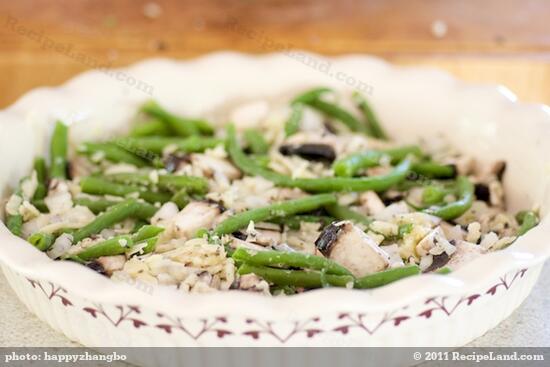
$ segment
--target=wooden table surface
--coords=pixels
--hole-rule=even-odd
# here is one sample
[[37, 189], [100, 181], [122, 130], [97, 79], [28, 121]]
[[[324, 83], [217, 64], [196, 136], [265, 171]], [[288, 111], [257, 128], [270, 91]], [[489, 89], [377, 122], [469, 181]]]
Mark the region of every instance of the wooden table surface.
[[288, 48], [299, 48], [327, 54], [370, 53], [400, 64], [423, 64], [446, 69], [463, 79], [508, 85], [523, 100], [550, 103], [550, 27], [548, 23], [550, 0], [470, 0], [456, 1], [434, 0], [385, 0], [363, 1], [341, 0], [317, 1], [313, 0], [225, 1], [171, 0], [154, 2], [142, 0], [15, 0], [0, 0], [0, 107], [6, 106], [26, 91], [37, 86], [59, 84], [81, 71], [100, 65], [122, 66], [148, 57], [158, 56], [187, 58], [213, 51], [229, 49], [255, 53], [277, 51]]

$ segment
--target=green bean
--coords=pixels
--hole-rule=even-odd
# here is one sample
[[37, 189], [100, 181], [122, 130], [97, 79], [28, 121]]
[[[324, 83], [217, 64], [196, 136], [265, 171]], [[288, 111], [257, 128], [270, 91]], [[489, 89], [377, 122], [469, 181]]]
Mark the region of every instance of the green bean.
[[31, 199], [31, 204], [35, 207], [42, 213], [47, 213], [50, 211], [45, 203], [44, 199], [39, 199], [37, 200], [33, 199], [32, 201]]
[[449, 190], [444, 188], [439, 185], [429, 185], [424, 188], [422, 192], [422, 201], [424, 204], [431, 205], [441, 203], [446, 195], [449, 194]]
[[50, 149], [50, 178], [65, 179], [67, 178], [67, 165], [68, 143], [68, 127], [60, 121], [57, 121], [52, 135]]
[[256, 266], [245, 263], [239, 269], [237, 274], [242, 275], [253, 273], [270, 283], [277, 285], [288, 286], [293, 286], [307, 288], [320, 288], [326, 286], [349, 287], [353, 284], [354, 278], [348, 275], [341, 275], [323, 274], [322, 272], [314, 271], [287, 270]]
[[9, 214], [8, 214], [6, 218], [6, 226], [10, 231], [12, 234], [21, 237], [22, 233], [23, 218], [22, 215], [18, 214], [13, 215]]
[[155, 250], [157, 242], [158, 242], [158, 236], [154, 237], [152, 237], [145, 240], [147, 246], [143, 247], [142, 252], [143, 254], [147, 254], [152, 252]]
[[403, 239], [403, 237], [410, 233], [414, 227], [412, 223], [407, 223], [399, 225], [398, 230], [398, 239]]
[[449, 268], [447, 267], [443, 267], [434, 271], [434, 273], [444, 275], [451, 273], [453, 271]]
[[299, 131], [301, 122], [303, 115], [304, 106], [300, 103], [297, 103], [292, 106], [292, 111], [290, 116], [285, 123], [285, 136], [288, 137], [293, 135]]
[[366, 132], [366, 126], [362, 123], [354, 116], [350, 113], [335, 104], [324, 101], [320, 99], [314, 99], [304, 103], [309, 106], [321, 112], [331, 118], [338, 120], [347, 126], [351, 131], [358, 132]]
[[146, 240], [150, 238], [155, 237], [164, 231], [164, 228], [152, 225], [145, 225], [138, 230], [138, 232], [132, 235], [132, 239], [134, 243], [138, 243]]
[[350, 220], [355, 223], [362, 224], [368, 227], [372, 223], [373, 219], [366, 216], [357, 212], [350, 208], [336, 204], [332, 204], [325, 206], [326, 211], [337, 220]]
[[86, 261], [85, 261], [81, 259], [76, 255], [70, 255], [66, 256], [63, 256], [59, 259], [66, 261], [70, 261], [78, 263], [82, 265], [86, 265]]
[[268, 168], [270, 163], [270, 159], [268, 155], [249, 155], [250, 159], [252, 160], [259, 166], [267, 169]]
[[517, 231], [517, 236], [521, 236], [528, 232], [531, 229], [538, 225], [539, 221], [538, 215], [532, 211], [522, 211], [517, 214], [516, 217], [517, 220], [520, 225]]
[[447, 178], [455, 178], [457, 174], [457, 171], [455, 166], [451, 164], [440, 164], [433, 162], [419, 162], [412, 165], [412, 171], [413, 171], [422, 176], [433, 178], [438, 178], [442, 179]]
[[166, 123], [168, 127], [179, 135], [183, 137], [201, 134], [210, 135], [214, 132], [213, 128], [206, 122], [202, 120], [185, 118], [174, 115], [165, 110], [157, 103], [153, 101], [150, 101], [142, 106], [142, 111], [152, 116], [157, 118]]
[[168, 174], [158, 175], [158, 182], [153, 181], [149, 173], [119, 173], [101, 176], [103, 179], [117, 183], [144, 186], [153, 186], [155, 183], [161, 189], [173, 192], [176, 192], [182, 189], [186, 189], [190, 193], [205, 194], [208, 190], [208, 181], [202, 177], [181, 175], [174, 175]]
[[88, 207], [94, 214], [98, 214], [105, 211], [110, 207], [118, 203], [120, 201], [116, 201], [104, 199], [98, 199], [80, 198], [73, 199], [73, 204]]
[[285, 295], [292, 295], [297, 293], [296, 287], [290, 286], [277, 286], [275, 285], [270, 287], [270, 291], [271, 295], [275, 296], [284, 294]]
[[47, 178], [47, 169], [46, 164], [44, 159], [40, 157], [36, 157], [34, 161], [34, 170], [36, 173], [38, 184], [33, 197], [33, 200], [39, 200], [43, 199], [47, 194], [48, 189], [46, 184]]
[[129, 135], [132, 137], [157, 136], [167, 136], [171, 135], [172, 131], [165, 123], [157, 119], [152, 119], [152, 120], [145, 122], [140, 123], [134, 126]]
[[336, 203], [336, 196], [332, 194], [320, 194], [274, 204], [264, 207], [245, 211], [234, 215], [223, 221], [215, 228], [214, 233], [218, 235], [230, 234], [248, 225], [251, 221], [258, 222], [267, 221], [273, 218], [284, 217], [300, 213], [309, 212], [322, 207], [327, 204]]
[[138, 202], [133, 199], [128, 199], [111, 207], [104, 213], [98, 216], [91, 222], [76, 231], [73, 235], [73, 243], [77, 243], [83, 239], [100, 232], [104, 229], [112, 227], [113, 225], [122, 221], [129, 217], [131, 217], [133, 213], [138, 207]]
[[267, 251], [255, 251], [241, 247], [236, 249], [232, 255], [232, 259], [258, 266], [265, 266], [281, 268], [298, 268], [323, 271], [327, 274], [342, 275], [351, 275], [350, 271], [333, 261], [320, 256], [311, 255], [298, 252]]
[[173, 195], [170, 201], [174, 203], [178, 206], [179, 209], [183, 209], [190, 202], [191, 198], [186, 188], [182, 188], [184, 189], [181, 189]]
[[278, 186], [299, 188], [305, 191], [314, 192], [357, 191], [367, 191], [371, 190], [379, 192], [385, 191], [405, 179], [410, 170], [411, 164], [410, 160], [404, 160], [389, 173], [383, 176], [360, 178], [330, 177], [313, 179], [299, 178], [294, 179], [288, 176], [271, 171], [259, 166], [245, 155], [239, 145], [236, 139], [234, 126], [229, 125], [227, 130], [228, 134], [227, 143], [227, 149], [231, 158], [237, 167], [247, 174], [253, 176], [260, 176], [275, 183]]
[[[18, 212], [15, 214], [6, 213], [6, 220], [5, 224], [12, 234], [21, 237], [22, 235], [23, 216]], [[20, 179], [17, 187], [13, 195], [18, 197], [23, 202], [22, 184], [30, 177], [25, 177]], [[17, 209], [19, 210], [19, 206]]]
[[201, 134], [204, 135], [213, 135], [214, 133], [214, 129], [207, 121], [200, 119], [193, 119], [192, 121], [198, 129]]
[[355, 283], [355, 288], [363, 289], [367, 289], [379, 287], [396, 281], [406, 277], [412, 276], [420, 274], [420, 268], [416, 265], [412, 265], [386, 270], [381, 272], [370, 274], [356, 280]]
[[148, 224], [148, 222], [144, 220], [140, 219], [137, 219], [131, 231], [131, 233], [135, 233], [137, 232], [146, 225]]
[[142, 187], [122, 184], [114, 183], [103, 178], [88, 176], [90, 177], [85, 177], [80, 180], [80, 185], [82, 192], [94, 195], [108, 195], [125, 197], [134, 193], [138, 193], [139, 197], [151, 203], [164, 203], [170, 200], [171, 196], [169, 193], [163, 192], [157, 192], [148, 190]]
[[72, 228], [61, 228], [57, 230], [52, 233], [57, 237], [63, 234], [70, 234], [72, 237], [77, 230], [78, 229]]
[[269, 150], [269, 145], [261, 133], [256, 129], [248, 129], [244, 131], [244, 138], [251, 153], [256, 154], [266, 154]]
[[418, 146], [410, 145], [378, 151], [374, 150], [352, 154], [337, 161], [332, 165], [336, 176], [347, 177], [355, 177], [360, 170], [377, 166], [380, 164], [384, 157], [388, 157], [392, 164], [396, 164], [402, 161], [410, 155], [421, 157], [424, 155]]
[[76, 254], [77, 257], [85, 261], [89, 261], [103, 256], [111, 256], [120, 255], [125, 253], [132, 247], [134, 243], [130, 235], [122, 235], [121, 236], [117, 236], [88, 247]]
[[403, 160], [411, 155], [415, 157], [420, 159], [424, 158], [424, 154], [420, 148], [416, 145], [404, 145], [404, 146], [393, 148], [383, 150], [381, 151], [391, 157], [391, 164], [395, 164]]
[[457, 201], [439, 206], [433, 206], [423, 210], [423, 212], [436, 216], [448, 221], [457, 218], [463, 214], [471, 207], [474, 200], [474, 186], [467, 177], [459, 176], [456, 182], [456, 193], [459, 198]]
[[324, 227], [329, 224], [333, 222], [335, 218], [327, 216], [313, 215], [296, 215], [292, 216], [274, 218], [270, 219], [269, 222], [287, 226], [290, 229], [295, 230], [299, 230], [301, 227], [301, 223], [305, 222], [308, 223], [320, 223], [322, 227]]
[[[98, 214], [105, 211], [109, 208], [121, 201], [116, 201], [104, 199], [75, 198], [73, 201], [75, 205], [79, 205], [88, 207], [94, 214]], [[136, 210], [132, 213], [132, 217], [138, 218], [142, 220], [149, 220], [158, 210], [158, 208], [148, 203], [142, 202], [137, 202], [137, 206]]]
[[82, 144], [77, 148], [77, 152], [92, 157], [96, 154], [101, 154], [101, 158], [116, 163], [126, 163], [131, 164], [137, 167], [144, 167], [150, 164], [146, 159], [139, 157], [130, 150], [128, 150], [122, 147], [109, 142], [105, 143], [94, 143], [88, 142]]
[[152, 136], [145, 137], [128, 137], [115, 139], [112, 142], [126, 149], [138, 152], [143, 156], [153, 156], [156, 154], [161, 154], [166, 147], [171, 146], [175, 147], [176, 152], [177, 151], [188, 153], [202, 152], [207, 149], [214, 148], [223, 143], [222, 139], [212, 137], [196, 136], [192, 136], [185, 138], [179, 138]]
[[186, 189], [189, 193], [200, 194], [205, 194], [208, 190], [208, 181], [201, 177], [181, 175], [167, 175], [159, 175], [159, 179], [158, 186], [164, 189], [174, 191], [178, 191], [182, 189]]
[[35, 247], [41, 251], [47, 251], [51, 246], [54, 242], [55, 238], [52, 234], [46, 233], [37, 232], [30, 236], [27, 241], [33, 245]]
[[366, 100], [363, 95], [358, 92], [354, 92], [352, 96], [353, 99], [359, 109], [363, 114], [367, 122], [368, 129], [367, 130], [372, 137], [384, 140], [388, 140], [388, 136], [382, 127], [374, 112]]
[[304, 104], [310, 102], [310, 101], [319, 99], [321, 95], [332, 91], [331, 89], [324, 87], [321, 87], [317, 88], [311, 89], [294, 98], [291, 103], [293, 105], [300, 104]]
[[132, 215], [132, 217], [147, 221], [151, 219], [159, 209], [159, 208], [155, 206], [145, 202], [139, 202], [136, 204], [138, 204], [135, 210]]
[[299, 178], [286, 181], [286, 175], [285, 179], [278, 182], [280, 186], [296, 187], [309, 192], [335, 192], [342, 191], [346, 192], [359, 191], [371, 191], [381, 192], [385, 191], [391, 187], [405, 179], [410, 169], [411, 161], [405, 160], [392, 171], [386, 175], [361, 178], [332, 177], [313, 179], [303, 179]]
[[335, 161], [333, 165], [333, 169], [336, 176], [345, 177], [354, 177], [359, 170], [374, 167], [379, 165], [384, 155], [381, 151], [368, 151], [366, 152], [353, 154], [346, 157], [342, 159]]

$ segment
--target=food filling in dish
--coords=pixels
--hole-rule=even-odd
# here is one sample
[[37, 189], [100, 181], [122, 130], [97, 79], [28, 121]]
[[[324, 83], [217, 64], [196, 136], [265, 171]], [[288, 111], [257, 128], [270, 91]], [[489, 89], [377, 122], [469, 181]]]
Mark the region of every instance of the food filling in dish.
[[77, 262], [117, 281], [130, 279], [192, 293], [217, 291], [242, 290], [272, 295], [288, 295], [322, 287], [374, 288], [421, 273], [446, 274], [486, 253], [503, 249], [539, 223], [537, 210], [508, 214], [502, 183], [506, 162], [484, 163], [453, 149], [442, 139], [419, 140], [417, 145], [401, 145], [391, 139], [365, 98], [356, 92], [349, 96], [326, 88], [315, 88], [289, 101], [245, 103], [205, 120], [176, 116], [151, 100], [141, 107], [128, 134], [106, 141], [86, 142], [75, 147], [70, 143], [68, 126], [58, 121], [52, 135], [48, 163], [44, 158], [36, 157], [33, 171], [23, 179], [5, 205], [5, 223], [12, 233], [23, 238], [53, 259]]

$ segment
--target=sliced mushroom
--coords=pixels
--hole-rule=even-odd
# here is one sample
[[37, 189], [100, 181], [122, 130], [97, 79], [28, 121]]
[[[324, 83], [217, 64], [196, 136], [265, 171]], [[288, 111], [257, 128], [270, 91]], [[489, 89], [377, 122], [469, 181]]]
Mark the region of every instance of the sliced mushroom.
[[250, 232], [245, 240], [254, 243], [265, 246], [274, 246], [280, 243], [282, 239], [282, 235], [280, 226], [276, 224], [266, 223], [259, 223], [254, 225], [254, 229]]
[[179, 210], [176, 204], [172, 202], [168, 202], [163, 204], [161, 208], [155, 213], [151, 219], [151, 223], [154, 225], [164, 224], [171, 220], [178, 214]]
[[501, 182], [497, 180], [494, 180], [490, 182], [488, 186], [490, 194], [490, 203], [492, 206], [499, 207], [503, 207], [504, 205], [504, 189]]
[[447, 253], [449, 255], [453, 254], [456, 250], [454, 246], [448, 241], [441, 227], [437, 227], [429, 233], [417, 244], [416, 248], [416, 252], [419, 256], [434, 255], [439, 255], [443, 253]]
[[475, 195], [477, 199], [488, 203], [490, 202], [491, 197], [489, 188], [486, 184], [482, 183], [479, 183], [475, 184]]
[[390, 260], [390, 256], [376, 244], [376, 242], [366, 234], [358, 227], [354, 225], [349, 221], [344, 221], [333, 223], [325, 228], [315, 243], [316, 246], [323, 255], [339, 263], [351, 271], [355, 276], [359, 277], [384, 270], [389, 266]]
[[180, 170], [184, 166], [191, 163], [190, 155], [188, 154], [184, 154], [176, 152], [170, 154], [164, 159], [164, 163], [165, 167], [168, 172], [175, 172]]
[[397, 190], [389, 190], [384, 194], [382, 198], [381, 198], [384, 205], [388, 206], [394, 203], [396, 203], [403, 200], [404, 198], [404, 194]]
[[359, 201], [362, 207], [364, 207], [369, 215], [375, 215], [383, 211], [387, 207], [384, 203], [380, 198], [376, 192], [372, 191], [368, 191], [361, 193], [359, 197]]
[[456, 173], [460, 175], [467, 175], [471, 173], [475, 170], [476, 166], [476, 162], [474, 158], [466, 156], [458, 156], [456, 157], [450, 157], [446, 159], [444, 163], [454, 165], [456, 169]]
[[191, 161], [194, 167], [196, 167], [202, 171], [205, 177], [212, 177], [216, 174], [220, 174], [224, 176], [228, 179], [233, 180], [241, 177], [241, 171], [229, 162], [227, 160], [209, 155], [203, 154], [191, 154]]
[[31, 200], [38, 186], [37, 175], [36, 171], [33, 171], [30, 177], [22, 180], [21, 185], [21, 190], [22, 196], [24, 200]]
[[114, 272], [118, 270], [122, 270], [126, 261], [126, 257], [123, 255], [117, 255], [115, 256], [104, 256], [100, 257], [88, 264], [88, 268], [89, 267], [98, 272], [102, 274], [110, 276]]
[[463, 230], [460, 225], [452, 225], [446, 222], [442, 222], [440, 225], [445, 235], [445, 236], [450, 242], [454, 240], [455, 241], [460, 241], [464, 240], [466, 235], [466, 231]]
[[247, 241], [246, 240], [248, 236], [244, 233], [240, 231], [237, 231], [232, 233], [233, 237], [234, 237], [239, 240], [243, 241]]
[[190, 203], [174, 217], [172, 224], [172, 233], [178, 238], [192, 238], [200, 228], [211, 228], [217, 216], [221, 214], [221, 211], [219, 205], [207, 202], [197, 201]]
[[100, 274], [103, 275], [107, 276], [107, 272], [106, 271], [103, 267], [102, 264], [97, 261], [92, 261], [86, 265], [87, 267]]
[[67, 211], [72, 208], [73, 204], [72, 197], [67, 184], [63, 181], [54, 179], [50, 183], [48, 194], [44, 201], [48, 209], [51, 214], [59, 214]]
[[422, 271], [425, 272], [430, 272], [434, 271], [443, 267], [449, 262], [450, 258], [450, 256], [445, 252], [442, 253], [438, 255], [431, 255], [432, 257], [432, 261], [430, 265]]
[[228, 244], [232, 249], [243, 248], [255, 251], [263, 251], [267, 250], [265, 247], [252, 243], [241, 240], [235, 237], [230, 237], [230, 241]]
[[47, 255], [52, 259], [56, 259], [64, 254], [71, 248], [73, 240], [73, 236], [69, 234], [65, 233], [59, 236], [54, 242], [51, 248], [47, 251]]
[[507, 165], [505, 161], [498, 161], [493, 164], [493, 165], [491, 169], [491, 172], [496, 176], [498, 180], [502, 182], [503, 178], [504, 175], [506, 171]]
[[461, 241], [456, 243], [456, 251], [451, 257], [449, 261], [446, 266], [453, 270], [457, 269], [466, 263], [470, 262], [476, 258], [486, 253], [486, 250], [482, 247], [478, 245], [469, 242]]
[[307, 144], [295, 145], [283, 145], [279, 148], [279, 152], [284, 155], [297, 155], [307, 160], [314, 161], [319, 161], [323, 162], [332, 163], [336, 159], [336, 154], [331, 145], [325, 144], [305, 143]]
[[400, 201], [392, 204], [379, 211], [375, 214], [371, 214], [378, 220], [390, 221], [396, 217], [400, 215], [408, 214], [410, 211], [409, 206], [404, 201]]
[[262, 293], [269, 293], [269, 284], [264, 280], [254, 274], [247, 274], [239, 277], [238, 284], [238, 289], [243, 290]]

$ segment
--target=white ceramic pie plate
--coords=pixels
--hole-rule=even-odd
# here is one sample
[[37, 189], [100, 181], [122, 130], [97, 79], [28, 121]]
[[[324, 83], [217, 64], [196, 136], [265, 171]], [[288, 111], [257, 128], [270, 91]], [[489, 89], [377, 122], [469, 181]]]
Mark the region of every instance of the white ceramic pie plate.
[[529, 294], [550, 251], [548, 214], [550, 207], [550, 116], [548, 107], [518, 103], [509, 91], [501, 87], [462, 83], [441, 72], [415, 68], [398, 68], [371, 57], [356, 55], [328, 59], [329, 73], [304, 64], [304, 60], [325, 60], [321, 56], [308, 54], [253, 56], [231, 53], [217, 53], [190, 61], [149, 60], [110, 75], [97, 71], [82, 74], [61, 87], [35, 89], [0, 114], [0, 191], [12, 186], [29, 171], [34, 154], [46, 154], [48, 135], [56, 117], [75, 124], [71, 132], [73, 141], [109, 136], [122, 127], [133, 115], [140, 104], [151, 96], [131, 84], [131, 77], [153, 87], [153, 97], [169, 109], [190, 116], [207, 115], [220, 106], [239, 100], [269, 98], [319, 84], [341, 89], [350, 89], [337, 75], [346, 75], [369, 85], [372, 90], [371, 100], [381, 119], [398, 141], [406, 141], [420, 135], [428, 137], [442, 133], [465, 152], [486, 160], [503, 159], [508, 162], [505, 183], [511, 211], [539, 204], [544, 217], [542, 223], [506, 250], [484, 256], [448, 276], [426, 275], [407, 279], [373, 291], [325, 289], [285, 298], [271, 298], [249, 293], [231, 292], [202, 295], [188, 295], [165, 289], [149, 289], [141, 284], [117, 284], [80, 265], [53, 261], [24, 241], [12, 235], [0, 224], [0, 262], [7, 279], [23, 303], [40, 318], [71, 339], [90, 346], [460, 346], [483, 334], [507, 317]]

